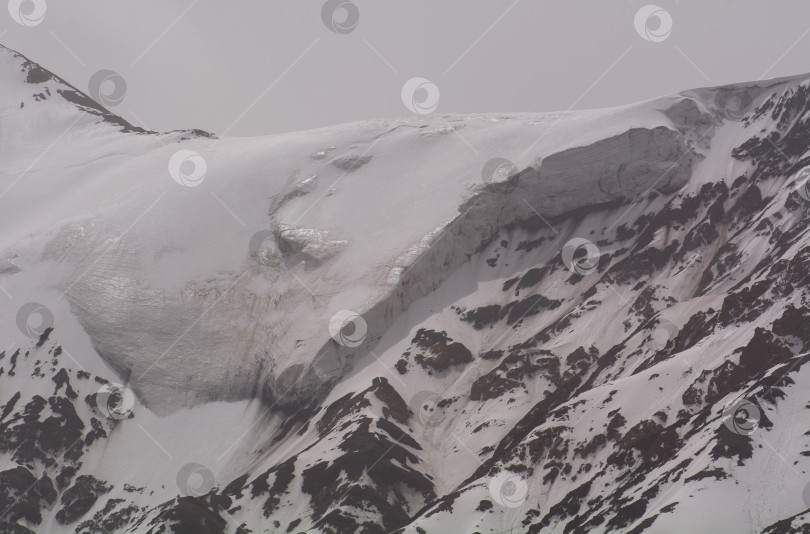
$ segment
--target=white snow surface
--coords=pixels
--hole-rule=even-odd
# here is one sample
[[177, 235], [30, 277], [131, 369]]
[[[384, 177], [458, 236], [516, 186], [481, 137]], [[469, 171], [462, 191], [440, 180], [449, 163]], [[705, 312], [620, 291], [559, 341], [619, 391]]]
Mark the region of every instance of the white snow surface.
[[[452, 512], [416, 515], [425, 502], [418, 493], [407, 495], [415, 520], [404, 532], [524, 532], [521, 521], [531, 507], [544, 511], [578, 485], [568, 473], [548, 489], [540, 470], [526, 478], [531, 498], [519, 507], [477, 511], [480, 501], [493, 498], [484, 478], [464, 484], [496, 445], [552, 387], [545, 379], [527, 380], [525, 388], [482, 403], [468, 399], [473, 384], [500, 364], [476, 357], [488, 349], [509, 347], [575, 310], [579, 315], [542, 348], [564, 357], [579, 347], [595, 347], [601, 356], [631, 332], [612, 319], [627, 316], [641, 291], [630, 285], [596, 284], [591, 306], [570, 298], [569, 272], [554, 272], [535, 289], [563, 304], [512, 327], [473, 329], [458, 320], [457, 308], [473, 309], [509, 297], [500, 290], [505, 281], [533, 267], [552, 263], [567, 240], [580, 235], [596, 241], [624, 222], [661, 210], [675, 195], [696, 195], [705, 184], [723, 180], [728, 186], [751, 166], [728, 155], [757, 129], [773, 127], [766, 116], [753, 128], [720, 116], [713, 89], [698, 90], [618, 108], [570, 112], [408, 116], [256, 138], [212, 138], [184, 133], [129, 133], [57, 95], [70, 88], [57, 78], [30, 85], [20, 56], [4, 48], [0, 53], [0, 214], [0, 265], [14, 264], [20, 270], [0, 275], [0, 349], [33, 345], [17, 328], [16, 313], [25, 302], [41, 302], [54, 314], [54, 338], [72, 360], [65, 365], [130, 386], [138, 396], [133, 418], [109, 426], [110, 437], [83, 458], [83, 469], [104, 480], [117, 480], [155, 492], [125, 496], [144, 507], [174, 498], [178, 468], [191, 461], [210, 468], [220, 488], [243, 473], [260, 473], [297, 454], [297, 470], [340, 456], [340, 432], [319, 441], [315, 423], [276, 442], [271, 440], [288, 415], [276, 408], [324, 395], [323, 406], [362, 390], [382, 375], [407, 402], [426, 389], [455, 400], [438, 426], [412, 427], [412, 435], [421, 445], [419, 471], [431, 474], [438, 498], [459, 489]], [[732, 459], [714, 462], [735, 475], [722, 481], [707, 477], [688, 487], [664, 481], [647, 514], [677, 502], [675, 513], [661, 513], [646, 533], [755, 531], [805, 509], [801, 497], [810, 460], [797, 454], [806, 444], [810, 415], [794, 392], [807, 390], [810, 372], [800, 370], [785, 402], [766, 411], [774, 429], [754, 437], [754, 455], [747, 469], [736, 469]], [[586, 443], [619, 408], [628, 429], [661, 409], [674, 421], [684, 392], [705, 369], [714, 369], [751, 338], [755, 326], [772, 324], [782, 310], [772, 310], [737, 330], [725, 330], [653, 367], [634, 374], [643, 357], [628, 358], [607, 381], [578, 396], [567, 415], [553, 416], [540, 429], [564, 423], [573, 443]], [[707, 256], [657, 274], [658, 291], [676, 300], [661, 315], [680, 329], [696, 311], [721, 308], [725, 292], [752, 273], [766, 249], [753, 237], [742, 250], [741, 270], [718, 282], [715, 293], [697, 294]], [[441, 329], [476, 355], [475, 364], [433, 374], [413, 365], [405, 376], [393, 369], [421, 328]], [[271, 519], [285, 526], [299, 518], [301, 532], [315, 524], [298, 475], [269, 520], [258, 506], [244, 506], [225, 527], [230, 534], [243, 522], [258, 532], [276, 532]], [[329, 319], [342, 309], [365, 316], [370, 338], [361, 347], [342, 347], [330, 338]], [[506, 176], [487, 186], [481, 168], [498, 156], [539, 177], [514, 199]], [[173, 180], [168, 162], [179, 149], [197, 152], [208, 165], [203, 182], [193, 188]], [[546, 221], [544, 246], [523, 254], [514, 246], [533, 235], [517, 224], [535, 213]], [[752, 108], [771, 96], [806, 83], [806, 77], [751, 84]], [[684, 478], [707, 468], [706, 431], [686, 442], [679, 457], [697, 459]], [[53, 384], [28, 385], [29, 367], [0, 396], [4, 404], [16, 388], [48, 397]], [[573, 211], [623, 199], [639, 201], [606, 213], [599, 211], [556, 222]], [[75, 525], [60, 525], [51, 513], [36, 532], [74, 532]], [[776, 183], [762, 194], [780, 206], [790, 192]], [[650, 355], [648, 331], [642, 330], [627, 343]], [[383, 406], [374, 402], [362, 412], [382, 418]], [[489, 267], [483, 260], [499, 253], [508, 259]], [[610, 446], [587, 461], [603, 465]], [[108, 497], [124, 495], [120, 482]], [[104, 507], [100, 498], [87, 517]], [[80, 399], [99, 385], [83, 388]], [[1, 456], [3, 469], [15, 465]]]

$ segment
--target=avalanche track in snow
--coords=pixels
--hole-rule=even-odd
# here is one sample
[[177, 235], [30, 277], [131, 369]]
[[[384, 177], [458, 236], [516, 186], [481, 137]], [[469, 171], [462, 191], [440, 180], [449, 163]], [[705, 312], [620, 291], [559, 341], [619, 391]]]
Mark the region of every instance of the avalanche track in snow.
[[223, 138], [197, 130], [158, 133], [131, 125], [55, 75], [9, 49], [0, 48], [0, 218], [0, 531], [14, 533], [408, 533], [800, 533], [810, 520], [810, 370], [810, 187], [810, 75], [701, 89], [618, 108], [572, 112], [421, 116], [362, 122], [269, 137]]

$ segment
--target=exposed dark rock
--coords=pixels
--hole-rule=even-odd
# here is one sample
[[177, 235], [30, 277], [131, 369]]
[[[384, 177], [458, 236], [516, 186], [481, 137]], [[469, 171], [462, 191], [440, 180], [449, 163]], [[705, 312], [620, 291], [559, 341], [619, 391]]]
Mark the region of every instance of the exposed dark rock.
[[204, 497], [180, 497], [163, 505], [162, 510], [150, 524], [159, 525], [167, 525], [171, 534], [224, 534], [227, 521], [219, 514], [230, 505], [230, 499], [216, 496], [206, 496]]
[[509, 354], [496, 368], [480, 377], [472, 384], [470, 396], [471, 400], [488, 400], [497, 398], [508, 392], [524, 386], [524, 379], [538, 374], [548, 379], [552, 384], [556, 384], [560, 379], [559, 359], [550, 351], [532, 351], [526, 352], [516, 351]]
[[413, 346], [422, 350], [414, 356], [414, 360], [425, 369], [429, 369], [437, 371], [444, 371], [455, 365], [464, 365], [473, 361], [472, 353], [462, 344], [447, 337], [446, 332], [439, 332], [422, 328], [418, 330], [412, 341]]
[[332, 163], [339, 169], [349, 172], [356, 170], [370, 162], [373, 156], [365, 156], [349, 155], [351, 156], [346, 156], [335, 159]]
[[471, 323], [477, 331], [488, 326], [492, 326], [505, 318], [508, 325], [513, 325], [523, 319], [540, 313], [545, 310], [553, 310], [559, 307], [563, 301], [550, 299], [540, 294], [533, 294], [521, 300], [512, 301], [504, 306], [495, 304], [481, 307], [469, 311], [459, 310], [462, 321]]
[[61, 506], [55, 516], [57, 521], [61, 524], [69, 524], [77, 520], [90, 510], [97, 500], [99, 496], [111, 491], [112, 487], [90, 475], [80, 475], [76, 479], [73, 485], [62, 493], [60, 500]]
[[54, 392], [54, 395], [56, 395], [61, 387], [65, 386], [65, 393], [67, 397], [71, 400], [75, 400], [78, 396], [71, 386], [67, 372], [65, 368], [61, 368], [59, 372], [51, 378], [56, 385]]
[[29, 470], [22, 466], [18, 466], [0, 473], [0, 511], [3, 511], [3, 520], [12, 523], [22, 519], [32, 524], [39, 525], [42, 521], [41, 509], [49, 506], [55, 502], [57, 494], [52, 482], [45, 474], [39, 480]]
[[761, 299], [771, 286], [770, 282], [766, 280], [762, 280], [749, 287], [744, 288], [737, 292], [729, 294], [724, 300], [718, 320], [721, 325], [725, 326], [735, 322], [749, 322], [757, 318], [771, 303], [771, 301]]
[[608, 276], [617, 283], [622, 284], [630, 282], [634, 282], [649, 276], [666, 265], [671, 259], [680, 246], [679, 242], [676, 240], [667, 245], [664, 249], [659, 249], [655, 247], [649, 247], [628, 256], [613, 266], [609, 271]]

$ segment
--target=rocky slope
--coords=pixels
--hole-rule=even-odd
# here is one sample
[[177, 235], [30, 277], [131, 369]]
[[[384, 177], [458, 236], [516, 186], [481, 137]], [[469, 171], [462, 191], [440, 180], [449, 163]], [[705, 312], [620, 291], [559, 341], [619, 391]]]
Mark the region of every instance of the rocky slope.
[[607, 532], [803, 532], [810, 507], [810, 414], [807, 409], [810, 300], [809, 240], [810, 80], [807, 76], [691, 91], [622, 108], [553, 114], [430, 115], [359, 123], [266, 138], [224, 139], [198, 131], [159, 133], [128, 124], [61, 79], [5, 48], [0, 55], [0, 156], [7, 162], [0, 174], [0, 341], [0, 532], [260, 533]]

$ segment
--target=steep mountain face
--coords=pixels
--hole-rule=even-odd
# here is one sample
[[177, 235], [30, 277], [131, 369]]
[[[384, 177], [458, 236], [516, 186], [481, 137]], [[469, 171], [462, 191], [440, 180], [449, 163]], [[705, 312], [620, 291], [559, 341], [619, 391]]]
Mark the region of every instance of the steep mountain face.
[[550, 114], [431, 115], [350, 124], [287, 135], [247, 139], [221, 138], [199, 131], [159, 133], [128, 124], [59, 78], [10, 50], [1, 49], [0, 215], [0, 531], [19, 533], [398, 533], [761, 532], [771, 534], [805, 532], [810, 514], [810, 370], [810, 217], [810, 76], [700, 89], [616, 109]]

